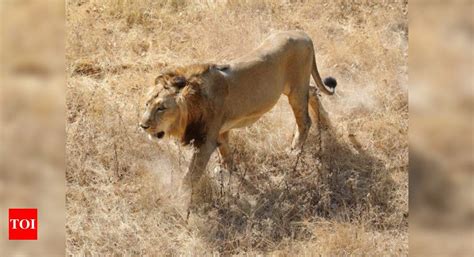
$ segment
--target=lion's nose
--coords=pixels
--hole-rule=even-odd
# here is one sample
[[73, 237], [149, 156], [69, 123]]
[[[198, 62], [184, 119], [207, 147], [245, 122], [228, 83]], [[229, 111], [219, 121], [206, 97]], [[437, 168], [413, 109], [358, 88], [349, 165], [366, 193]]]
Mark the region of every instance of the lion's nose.
[[148, 129], [150, 126], [140, 123], [139, 126], [144, 129]]

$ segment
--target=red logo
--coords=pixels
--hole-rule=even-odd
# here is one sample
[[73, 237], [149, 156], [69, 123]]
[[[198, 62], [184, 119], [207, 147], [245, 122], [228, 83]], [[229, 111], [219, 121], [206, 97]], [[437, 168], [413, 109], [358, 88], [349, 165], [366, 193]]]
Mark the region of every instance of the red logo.
[[9, 240], [37, 240], [38, 219], [37, 218], [37, 209], [9, 209]]

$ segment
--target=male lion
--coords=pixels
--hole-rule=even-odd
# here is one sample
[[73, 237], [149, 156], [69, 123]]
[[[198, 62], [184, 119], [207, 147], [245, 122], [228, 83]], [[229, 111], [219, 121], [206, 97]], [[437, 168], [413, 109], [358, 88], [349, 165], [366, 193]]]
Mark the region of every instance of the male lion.
[[226, 167], [231, 167], [232, 163], [228, 142], [230, 129], [247, 126], [255, 122], [275, 105], [283, 93], [287, 96], [295, 117], [298, 128], [293, 139], [292, 149], [297, 151], [301, 149], [308, 134], [311, 122], [308, 112], [309, 102], [315, 114], [314, 123], [319, 124], [320, 105], [315, 88], [310, 87], [310, 74], [322, 92], [329, 95], [335, 94], [336, 80], [332, 78], [326, 78], [323, 85], [317, 69], [312, 40], [308, 35], [300, 31], [276, 32], [268, 37], [257, 49], [227, 65], [200, 64], [183, 67], [161, 74], [155, 80], [155, 85], [147, 102], [140, 126], [153, 138], [161, 139], [166, 135], [177, 137], [186, 145], [192, 144], [194, 151], [185, 181], [188, 185], [198, 181], [203, 173], [212, 153], [218, 147]]

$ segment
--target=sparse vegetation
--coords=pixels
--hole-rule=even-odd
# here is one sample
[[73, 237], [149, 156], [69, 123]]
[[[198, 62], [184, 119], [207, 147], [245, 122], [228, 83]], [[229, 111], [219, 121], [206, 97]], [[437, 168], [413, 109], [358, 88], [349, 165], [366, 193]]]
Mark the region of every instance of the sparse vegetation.
[[[67, 253], [71, 255], [191, 255], [234, 254], [290, 256], [395, 256], [408, 254], [408, 182], [407, 15], [407, 1], [289, 1], [191, 1], [187, 0], [149, 1], [109, 0], [105, 1], [69, 0], [67, 4], [67, 172]], [[143, 105], [143, 97], [154, 78], [165, 67], [201, 62], [225, 63], [255, 48], [272, 30], [303, 29], [313, 38], [319, 69], [323, 76], [332, 75], [338, 79], [337, 96], [321, 98], [332, 124], [328, 132], [323, 135], [323, 155], [316, 155], [314, 131], [309, 137], [304, 151], [296, 166], [296, 157], [289, 156], [285, 150], [290, 145], [295, 122], [286, 98], [254, 125], [232, 134], [231, 141], [238, 168], [232, 176], [216, 169], [219, 156], [215, 153], [208, 168], [208, 187], [204, 207], [186, 219], [188, 199], [177, 191], [189, 161], [190, 150], [169, 140], [159, 144], [150, 142], [137, 126]]]

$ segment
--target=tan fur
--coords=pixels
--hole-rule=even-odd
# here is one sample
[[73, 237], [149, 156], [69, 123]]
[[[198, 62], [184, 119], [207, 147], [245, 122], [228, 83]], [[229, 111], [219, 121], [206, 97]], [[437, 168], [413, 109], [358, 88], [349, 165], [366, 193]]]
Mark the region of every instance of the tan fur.
[[[150, 93], [150, 99], [146, 102], [153, 103], [147, 108], [151, 111], [145, 113], [141, 124], [156, 123], [151, 115], [153, 109], [167, 98], [173, 99], [176, 105], [175, 108], [178, 111], [173, 112], [175, 119], [167, 119], [161, 123], [165, 125], [167, 134], [180, 138], [184, 145], [191, 143], [192, 140], [196, 140], [198, 135], [192, 135], [186, 134], [188, 125], [196, 124], [201, 125], [200, 131], [194, 131], [198, 133], [206, 134], [207, 128], [207, 124], [206, 120], [209, 114], [213, 112], [213, 108], [205, 98], [201, 95], [202, 79], [203, 74], [208, 71], [213, 66], [210, 64], [196, 64], [185, 67], [178, 68], [163, 73], [155, 79], [155, 87]], [[180, 78], [184, 78], [187, 84], [181, 89], [175, 87], [174, 82]], [[147, 130], [148, 133], [153, 134], [159, 132], [162, 127], [156, 125]], [[199, 145], [203, 139], [199, 139], [194, 145]]]
[[[308, 134], [311, 123], [308, 110], [309, 102], [315, 115], [314, 121], [319, 124], [321, 106], [315, 89], [308, 86], [312, 74], [321, 91], [328, 94], [334, 93], [325, 88], [317, 70], [312, 40], [304, 33], [299, 31], [278, 32], [268, 37], [257, 49], [225, 66], [219, 66], [211, 64], [198, 64], [178, 68], [164, 73], [156, 78], [155, 87], [148, 101], [148, 105], [141, 123], [150, 135], [156, 135], [161, 131], [168, 135], [179, 137], [184, 144], [193, 144], [196, 148], [187, 177], [190, 182], [200, 178], [212, 153], [218, 145], [223, 158], [230, 167], [231, 161], [228, 144], [229, 130], [251, 125], [275, 105], [282, 94], [287, 95], [298, 125], [292, 145], [293, 149], [300, 150]], [[159, 109], [160, 106], [166, 106], [166, 110]]]

